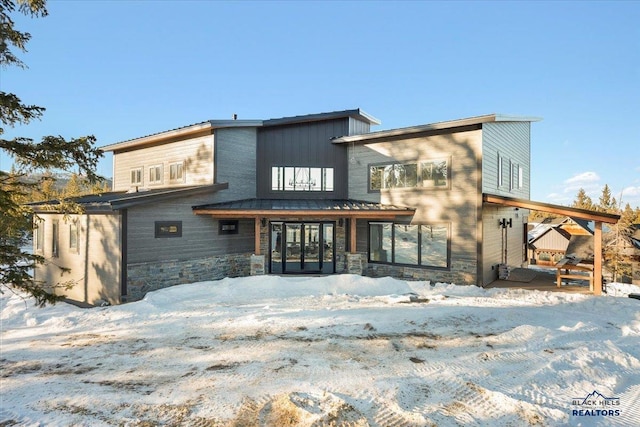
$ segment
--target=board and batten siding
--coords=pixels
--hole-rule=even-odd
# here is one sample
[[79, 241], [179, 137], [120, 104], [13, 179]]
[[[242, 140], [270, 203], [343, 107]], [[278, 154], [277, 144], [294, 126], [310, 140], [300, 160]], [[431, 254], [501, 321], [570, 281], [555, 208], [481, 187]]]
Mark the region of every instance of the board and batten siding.
[[[349, 198], [415, 208], [416, 212], [411, 221], [413, 224], [450, 223], [451, 255], [452, 265], [457, 259], [477, 261], [477, 249], [478, 235], [476, 227], [481, 201], [478, 197], [480, 176], [479, 175], [478, 159], [482, 136], [480, 129], [468, 131], [389, 139], [378, 142], [369, 142], [362, 144], [355, 144], [349, 147]], [[415, 162], [442, 159], [449, 159], [449, 171], [450, 184], [449, 188], [400, 188], [369, 192], [368, 181], [369, 165], [399, 162]], [[358, 236], [358, 250], [361, 250], [366, 237]]]
[[[34, 272], [36, 281], [44, 281], [50, 286], [65, 282], [73, 282], [74, 286], [68, 290], [57, 288], [53, 290], [55, 294], [64, 295], [73, 300], [93, 304], [106, 301], [112, 304], [120, 304], [120, 283], [122, 263], [121, 244], [121, 216], [117, 213], [76, 215], [50, 214], [40, 213], [39, 217], [45, 220], [40, 225], [44, 232], [43, 250], [33, 252], [46, 258], [50, 262], [37, 266]], [[58, 256], [54, 258], [52, 250], [54, 220], [58, 222]], [[77, 249], [70, 249], [71, 235], [71, 226], [74, 222], [77, 227]], [[69, 268], [70, 272], [62, 274], [59, 267]]]
[[[175, 141], [128, 151], [114, 152], [113, 162], [114, 166], [113, 191], [127, 191], [133, 187], [130, 180], [131, 169], [142, 168], [142, 182], [138, 187], [150, 189], [165, 187], [202, 185], [213, 184], [213, 156], [214, 152], [213, 135], [207, 135], [194, 138]], [[170, 165], [178, 162], [184, 162], [185, 179], [180, 182], [169, 182]], [[149, 182], [149, 167], [162, 165], [162, 181], [154, 184]]]
[[[347, 135], [349, 131], [349, 118], [338, 119], [260, 128], [258, 132], [257, 161], [257, 192], [258, 198], [301, 199], [305, 198], [318, 199], [339, 199], [346, 198], [347, 192], [347, 168], [346, 149], [343, 145], [332, 144], [331, 138]], [[306, 191], [272, 191], [271, 184], [271, 170], [272, 166], [328, 167], [334, 168], [334, 191], [330, 192]]]
[[[530, 198], [530, 122], [491, 122], [482, 124], [483, 135], [482, 140], [482, 192], [486, 193], [504, 196], [528, 199]], [[513, 181], [510, 181], [514, 166], [522, 168], [522, 187], [512, 185]], [[498, 160], [499, 156], [503, 161], [502, 174], [502, 185], [499, 185], [499, 173]]]
[[[185, 260], [220, 255], [251, 252], [254, 250], [254, 220], [239, 220], [239, 234], [225, 235], [218, 235], [218, 221], [207, 215], [195, 215], [192, 210], [192, 206], [218, 202], [217, 195], [225, 191], [211, 195], [205, 195], [182, 197], [170, 200], [133, 207], [128, 209], [127, 245], [127, 263], [155, 262], [166, 260]], [[159, 238], [155, 237], [155, 221], [182, 221], [182, 237]]]
[[256, 198], [256, 172], [257, 128], [225, 128], [216, 130], [214, 135], [215, 141], [215, 183], [229, 183], [229, 188], [217, 195], [217, 200], [224, 201], [252, 198]]

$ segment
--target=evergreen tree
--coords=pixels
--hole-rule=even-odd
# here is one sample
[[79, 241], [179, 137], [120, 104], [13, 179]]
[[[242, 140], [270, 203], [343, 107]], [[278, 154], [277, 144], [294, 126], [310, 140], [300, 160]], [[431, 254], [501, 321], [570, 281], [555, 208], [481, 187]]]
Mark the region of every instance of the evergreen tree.
[[[102, 154], [94, 145], [96, 137], [88, 136], [67, 140], [60, 136], [45, 136], [38, 142], [24, 137], [4, 138], [4, 126], [26, 125], [34, 120], [40, 119], [45, 109], [39, 106], [26, 104], [14, 94], [0, 91], [0, 149], [13, 159], [15, 166], [12, 172], [0, 171], [0, 290], [18, 288], [32, 295], [40, 306], [57, 301], [62, 297], [49, 294], [43, 283], [35, 282], [29, 272], [38, 264], [46, 262], [44, 258], [24, 250], [29, 241], [29, 233], [32, 228], [32, 212], [22, 204], [25, 196], [43, 183], [43, 177], [34, 182], [28, 182], [26, 178], [28, 174], [49, 169], [76, 170], [92, 182], [100, 178], [94, 171]], [[11, 14], [20, 13], [34, 18], [47, 16], [46, 0], [0, 0], [0, 68], [15, 67], [26, 68], [25, 64], [17, 57], [12, 49], [26, 53], [26, 45], [30, 38], [30, 34], [16, 29]]]
[[597, 208], [598, 211], [603, 212], [607, 212], [612, 213], [617, 211], [617, 204], [616, 200], [612, 195], [609, 187], [606, 183], [602, 191]]
[[590, 210], [594, 210], [594, 206], [591, 198], [588, 196], [583, 188], [580, 188], [572, 205], [572, 207]]

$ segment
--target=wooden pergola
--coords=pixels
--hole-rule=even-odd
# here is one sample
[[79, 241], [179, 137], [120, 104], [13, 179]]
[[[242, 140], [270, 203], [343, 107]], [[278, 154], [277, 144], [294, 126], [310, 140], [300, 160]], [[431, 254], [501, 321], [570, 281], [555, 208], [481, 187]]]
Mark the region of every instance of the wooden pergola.
[[594, 295], [601, 295], [602, 291], [602, 224], [616, 224], [620, 218], [620, 215], [600, 212], [545, 203], [528, 200], [489, 194], [484, 193], [482, 202], [492, 204], [546, 212], [590, 221], [594, 221], [594, 258], [593, 281], [593, 291]]

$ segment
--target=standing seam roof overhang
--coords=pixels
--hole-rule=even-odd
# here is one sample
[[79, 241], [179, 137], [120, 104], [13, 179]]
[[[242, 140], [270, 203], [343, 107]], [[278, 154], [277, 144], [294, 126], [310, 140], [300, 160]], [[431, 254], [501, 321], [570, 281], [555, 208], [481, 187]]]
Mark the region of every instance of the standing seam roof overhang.
[[593, 280], [593, 291], [594, 295], [600, 295], [602, 292], [602, 223], [616, 224], [620, 218], [620, 215], [593, 211], [589, 210], [545, 203], [528, 200], [495, 195], [485, 193], [483, 196], [483, 203], [492, 204], [539, 211], [568, 216], [574, 218], [594, 221], [594, 257]]
[[356, 253], [356, 223], [357, 218], [366, 219], [393, 219], [403, 216], [411, 216], [415, 213], [415, 209], [405, 207], [386, 205], [371, 202], [351, 200], [302, 200], [258, 199], [249, 199], [237, 201], [192, 207], [195, 215], [209, 215], [215, 218], [254, 218], [254, 250], [256, 255], [261, 255], [261, 228], [263, 221], [269, 218], [285, 219], [290, 218], [322, 218], [347, 219], [350, 224], [349, 242], [351, 253]]
[[333, 199], [290, 200], [274, 199], [248, 199], [238, 201], [226, 202], [192, 207], [195, 215], [208, 215], [219, 218], [249, 218], [264, 217], [268, 218], [285, 217], [316, 217], [320, 216], [334, 218], [394, 218], [400, 216], [409, 216], [415, 214], [415, 209], [364, 201]]

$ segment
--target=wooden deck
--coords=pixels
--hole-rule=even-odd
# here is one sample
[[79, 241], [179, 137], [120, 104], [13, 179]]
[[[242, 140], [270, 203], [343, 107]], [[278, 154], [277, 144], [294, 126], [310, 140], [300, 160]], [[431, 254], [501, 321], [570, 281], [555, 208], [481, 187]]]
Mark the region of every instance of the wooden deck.
[[517, 280], [503, 280], [499, 279], [486, 286], [487, 289], [494, 288], [516, 288], [532, 290], [589, 294], [594, 294], [590, 289], [588, 280], [582, 281], [563, 281], [563, 285], [557, 288], [556, 275], [556, 268], [552, 267], [547, 270], [541, 269], [513, 269], [508, 277], [517, 277], [518, 270], [526, 270], [531, 276], [534, 271], [533, 279], [527, 281]]

